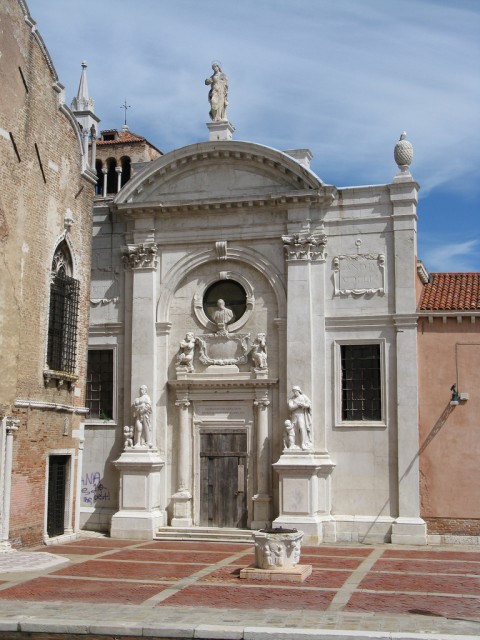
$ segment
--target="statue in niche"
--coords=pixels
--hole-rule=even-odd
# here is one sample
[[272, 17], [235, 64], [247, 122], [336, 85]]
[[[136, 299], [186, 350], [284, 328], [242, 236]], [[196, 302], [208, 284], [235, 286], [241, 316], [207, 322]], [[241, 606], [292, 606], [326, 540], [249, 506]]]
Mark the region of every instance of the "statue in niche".
[[266, 337], [266, 333], [259, 333], [253, 343], [252, 348], [252, 358], [255, 368], [261, 370], [267, 370], [267, 358]]
[[219, 63], [215, 61], [212, 65], [213, 73], [211, 77], [205, 80], [205, 84], [211, 86], [208, 96], [208, 99], [210, 103], [210, 110], [209, 114], [212, 121], [217, 122], [227, 121], [226, 111], [228, 104], [228, 81], [227, 77], [222, 71]]
[[124, 427], [124, 447], [125, 449], [133, 447], [133, 435], [134, 431], [133, 427], [127, 425], [125, 426]]
[[313, 448], [312, 438], [311, 400], [302, 392], [299, 386], [292, 387], [292, 396], [288, 401], [288, 405], [291, 415], [293, 427], [298, 431], [300, 442], [300, 446], [302, 450], [309, 450]]
[[151, 423], [152, 405], [151, 400], [147, 392], [148, 391], [146, 386], [142, 385], [139, 390], [140, 395], [135, 400], [133, 405], [134, 425], [134, 448], [144, 447], [144, 446], [152, 448], [151, 433]]
[[216, 323], [219, 330], [224, 330], [226, 325], [233, 320], [234, 316], [233, 311], [225, 306], [225, 302], [222, 298], [217, 301], [217, 310], [213, 313], [212, 318], [215, 323]]
[[284, 430], [284, 440], [283, 438], [284, 445], [284, 449], [297, 450], [301, 448], [296, 444], [295, 428], [291, 421], [292, 420], [285, 420], [284, 425], [285, 429]]
[[193, 363], [195, 346], [195, 337], [192, 332], [188, 332], [185, 337], [180, 343], [180, 351], [177, 356], [176, 363], [177, 370], [185, 370], [190, 373], [194, 371]]

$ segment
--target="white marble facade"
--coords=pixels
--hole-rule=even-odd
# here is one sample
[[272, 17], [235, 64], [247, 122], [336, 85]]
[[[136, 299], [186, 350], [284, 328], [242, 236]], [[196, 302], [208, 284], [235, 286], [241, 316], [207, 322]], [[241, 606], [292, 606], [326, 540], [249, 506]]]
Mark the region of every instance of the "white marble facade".
[[[260, 528], [272, 522], [305, 530], [305, 541], [389, 541], [425, 544], [426, 528], [419, 516], [416, 355], [415, 274], [417, 185], [405, 166], [390, 184], [339, 189], [323, 182], [298, 158], [264, 146], [229, 139], [199, 143], [169, 153], [148, 164], [128, 182], [111, 203], [99, 201], [95, 209], [92, 283], [91, 348], [114, 348], [114, 419], [89, 425], [106, 444], [102, 477], [118, 484], [118, 474], [111, 461], [120, 457], [124, 443], [124, 426], [131, 424], [131, 404], [145, 384], [152, 401], [153, 454], [162, 462], [157, 464], [155, 523], [180, 527], [205, 526]], [[342, 420], [341, 348], [353, 344], [378, 344], [381, 369], [381, 414], [374, 420]], [[288, 447], [284, 424], [293, 414], [287, 402], [297, 386], [310, 402], [311, 422], [308, 446]], [[117, 486], [110, 501], [83, 507], [82, 522], [93, 529], [119, 511]], [[224, 303], [233, 312], [214, 316], [215, 287], [233, 282], [236, 289]], [[84, 459], [90, 458], [87, 435]], [[297, 446], [303, 436], [296, 433]]]

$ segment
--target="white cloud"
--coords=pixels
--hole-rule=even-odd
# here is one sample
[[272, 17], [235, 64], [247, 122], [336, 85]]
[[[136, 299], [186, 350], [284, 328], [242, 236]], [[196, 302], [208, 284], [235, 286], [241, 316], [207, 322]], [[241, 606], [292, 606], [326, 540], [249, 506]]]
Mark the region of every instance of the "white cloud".
[[422, 258], [428, 269], [434, 272], [462, 272], [475, 271], [480, 257], [480, 241], [477, 239], [462, 242], [439, 244], [430, 247], [426, 246], [423, 251]]

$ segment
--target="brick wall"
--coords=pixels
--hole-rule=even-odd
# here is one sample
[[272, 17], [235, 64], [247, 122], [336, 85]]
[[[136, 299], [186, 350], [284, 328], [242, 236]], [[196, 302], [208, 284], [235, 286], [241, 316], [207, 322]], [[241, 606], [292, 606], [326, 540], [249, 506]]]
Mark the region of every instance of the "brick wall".
[[[82, 157], [77, 131], [67, 115], [60, 110], [60, 92], [54, 88], [56, 76], [46, 53], [25, 20], [21, 6], [17, 0], [5, 0], [0, 7], [0, 37], [2, 58], [0, 104], [0, 259], [0, 350], [2, 354], [2, 375], [0, 379], [1, 411], [6, 415], [14, 415], [20, 419], [19, 429], [14, 438], [10, 528], [10, 538], [18, 546], [37, 544], [43, 539], [47, 458], [50, 450], [77, 450], [78, 439], [72, 437], [72, 430], [80, 428], [81, 416], [65, 411], [15, 408], [15, 401], [27, 400], [82, 407], [84, 402], [89, 305], [91, 215], [94, 190], [92, 182], [82, 174]], [[68, 209], [75, 222], [67, 236], [72, 252], [75, 278], [80, 281], [80, 299], [76, 367], [76, 389], [51, 383], [45, 387], [43, 374], [47, 341], [51, 265], [55, 248], [65, 232], [64, 219]]]

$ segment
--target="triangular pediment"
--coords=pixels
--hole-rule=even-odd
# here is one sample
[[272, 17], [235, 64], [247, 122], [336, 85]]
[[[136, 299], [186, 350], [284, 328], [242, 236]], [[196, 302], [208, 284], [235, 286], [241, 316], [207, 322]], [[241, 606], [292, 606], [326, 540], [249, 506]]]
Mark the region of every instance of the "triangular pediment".
[[286, 154], [263, 146], [250, 143], [228, 141], [217, 143], [206, 143], [185, 147], [165, 155], [151, 163], [125, 186], [115, 200], [117, 204], [169, 204], [211, 200], [216, 201], [275, 196], [296, 191], [316, 190], [324, 186], [318, 177]]

